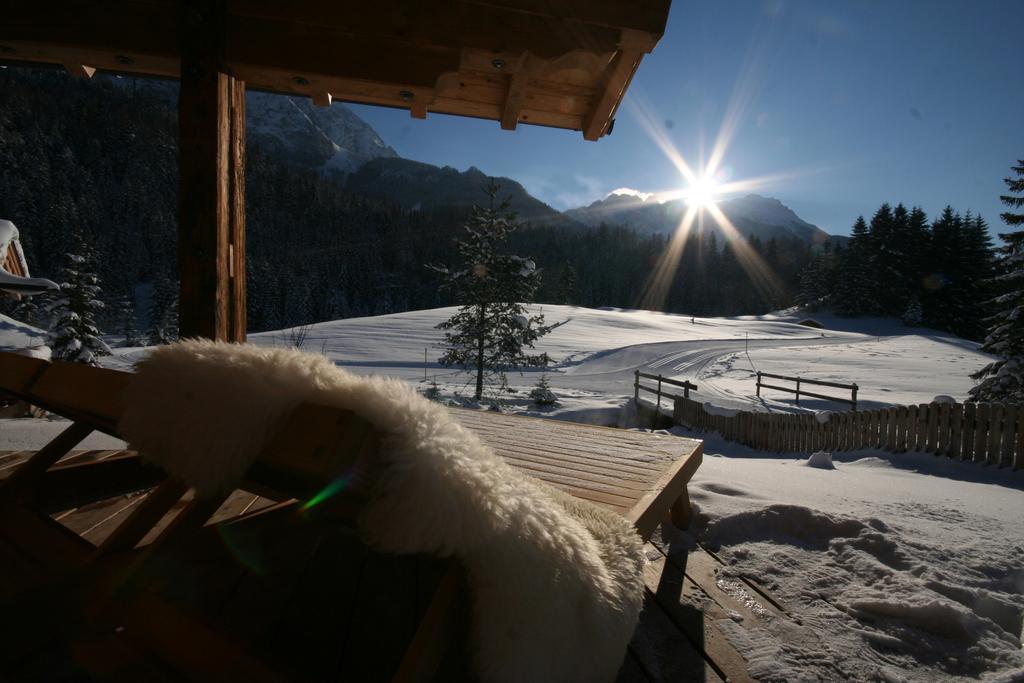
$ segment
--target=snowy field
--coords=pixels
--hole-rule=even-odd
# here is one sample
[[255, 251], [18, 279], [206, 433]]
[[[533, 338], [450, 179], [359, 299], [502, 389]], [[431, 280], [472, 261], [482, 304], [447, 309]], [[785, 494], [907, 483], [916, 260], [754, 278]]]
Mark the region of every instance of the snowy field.
[[[721, 628], [748, 661], [754, 675], [767, 680], [1024, 681], [1024, 471], [1015, 473], [918, 454], [895, 455], [874, 451], [838, 454], [811, 468], [806, 453], [770, 456], [706, 435], [693, 435], [705, 439], [705, 458], [689, 489], [697, 512], [690, 532], [677, 539], [686, 545], [698, 538], [729, 562], [729, 573], [751, 579], [770, 589], [792, 617], [749, 628], [727, 620]], [[778, 411], [798, 410], [785, 394], [754, 398], [753, 370], [860, 384], [863, 406], [921, 402], [943, 393], [963, 400], [972, 383], [967, 376], [988, 361], [972, 342], [883, 320], [845, 320], [813, 315], [827, 329], [819, 330], [794, 324], [802, 318], [796, 312], [757, 317], [708, 319], [640, 312], [544, 306], [548, 322], [566, 321], [539, 345], [556, 363], [547, 372], [560, 404], [543, 410], [531, 406], [525, 394], [540, 376], [538, 371], [508, 378], [517, 392], [496, 397], [505, 409], [606, 423], [628, 422], [634, 369], [697, 382], [698, 398], [723, 406]], [[436, 365], [440, 335], [433, 327], [452, 312], [451, 308], [318, 324], [306, 330], [303, 349], [324, 354], [352, 372], [395, 375], [422, 386], [426, 348], [426, 373], [449, 399], [464, 399], [472, 390], [467, 377]], [[39, 420], [0, 420], [0, 450], [37, 447], [66, 423]], [[0, 348], [39, 343], [37, 332], [0, 318]], [[256, 334], [250, 340], [265, 345], [291, 345], [296, 331]], [[146, 351], [118, 348], [110, 366], [126, 368]], [[115, 447], [118, 443], [100, 439], [90, 447]]]

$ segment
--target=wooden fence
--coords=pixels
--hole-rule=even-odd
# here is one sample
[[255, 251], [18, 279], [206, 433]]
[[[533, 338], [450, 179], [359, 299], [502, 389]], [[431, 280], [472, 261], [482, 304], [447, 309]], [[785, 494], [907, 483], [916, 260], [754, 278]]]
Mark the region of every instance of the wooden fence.
[[[697, 391], [698, 387], [688, 381], [683, 381], [645, 373], [636, 370], [634, 385], [634, 403], [640, 407], [639, 396], [642, 390], [656, 395], [652, 422], [656, 427], [660, 416], [662, 398], [667, 398], [671, 400], [682, 399], [689, 400], [689, 391]], [[663, 384], [683, 388], [683, 397], [671, 393], [663, 392]], [[645, 379], [657, 383], [655, 388], [646, 386], [641, 382]]]
[[732, 416], [708, 413], [700, 402], [677, 396], [674, 409], [674, 421], [695, 430], [719, 432], [724, 438], [761, 450], [809, 453], [819, 450], [840, 451], [876, 448], [897, 453], [911, 451], [928, 452], [957, 459], [1018, 468], [1024, 468], [1024, 405], [934, 403], [865, 411], [831, 413], [828, 421], [820, 422], [814, 414], [784, 414], [741, 411]]
[[[859, 388], [856, 383], [847, 384], [765, 373], [758, 371], [756, 377], [756, 394], [759, 398], [762, 387], [795, 394], [796, 398], [796, 405], [800, 405], [800, 397], [802, 395], [851, 405], [852, 410], [857, 411], [857, 393]], [[804, 385], [823, 386], [844, 389], [851, 391], [851, 399], [831, 396], [814, 393], [801, 389], [802, 382]], [[763, 377], [795, 382], [795, 388], [767, 384], [762, 382]]]

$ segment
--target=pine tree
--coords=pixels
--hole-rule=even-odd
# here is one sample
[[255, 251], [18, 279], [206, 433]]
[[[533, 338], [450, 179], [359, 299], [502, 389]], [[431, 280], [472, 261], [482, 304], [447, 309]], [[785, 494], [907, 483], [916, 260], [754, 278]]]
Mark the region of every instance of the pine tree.
[[124, 338], [123, 346], [128, 347], [142, 346], [143, 342], [142, 336], [137, 328], [137, 324], [134, 304], [132, 296], [126, 295], [118, 299], [116, 303], [116, 318], [117, 330]]
[[569, 305], [573, 304], [577, 298], [577, 273], [575, 267], [570, 263], [565, 265], [559, 280], [559, 301], [564, 304]]
[[152, 345], [168, 344], [178, 340], [178, 282], [163, 272], [155, 280], [150, 303], [149, 316], [148, 342]]
[[78, 232], [73, 232], [71, 239], [72, 252], [65, 253], [65, 262], [60, 275], [60, 290], [53, 295], [47, 306], [47, 310], [52, 317], [48, 341], [55, 359], [97, 365], [99, 357], [110, 355], [110, 350], [100, 337], [101, 333], [96, 326], [94, 315], [104, 307], [99, 298], [101, 290], [98, 277], [94, 274], [95, 254]]
[[530, 315], [522, 303], [531, 300], [540, 283], [540, 273], [531, 259], [499, 253], [499, 247], [517, 227], [507, 201], [497, 203], [498, 186], [490, 179], [485, 189], [488, 199], [487, 209], [474, 205], [466, 224], [464, 238], [455, 242], [463, 267], [456, 269], [436, 265], [428, 267], [444, 276], [443, 288], [451, 292], [461, 305], [457, 313], [436, 327], [445, 331], [444, 340], [446, 351], [438, 361], [445, 366], [457, 366], [466, 371], [473, 370], [476, 375], [475, 400], [482, 398], [485, 372], [502, 373], [509, 369], [546, 366], [548, 359], [546, 353], [532, 354], [524, 353], [524, 347], [533, 349], [535, 341], [552, 329], [544, 324], [544, 315]]
[[833, 282], [835, 275], [835, 254], [829, 250], [823, 250], [815, 255], [801, 273], [800, 288], [795, 300], [798, 305], [806, 307], [812, 310], [816, 310], [831, 303], [833, 291]]
[[845, 316], [856, 316], [874, 313], [877, 307], [875, 303], [875, 283], [872, 277], [873, 264], [872, 237], [863, 217], [859, 216], [853, 227], [850, 240], [841, 260], [834, 298], [834, 304], [837, 314]]
[[[1024, 228], [999, 234], [1005, 244], [998, 249], [1000, 273], [994, 283], [1002, 293], [993, 300], [1000, 311], [990, 318], [989, 332], [981, 349], [1000, 357], [971, 376], [980, 382], [970, 392], [973, 401], [987, 401], [1024, 402]], [[1024, 206], [1024, 159], [1019, 159], [1018, 165], [1011, 167], [1016, 176], [1003, 179], [1011, 193], [999, 197], [1006, 206], [1018, 209]], [[1001, 214], [1002, 220], [1011, 228], [1024, 225], [1024, 213], [1006, 211]]]

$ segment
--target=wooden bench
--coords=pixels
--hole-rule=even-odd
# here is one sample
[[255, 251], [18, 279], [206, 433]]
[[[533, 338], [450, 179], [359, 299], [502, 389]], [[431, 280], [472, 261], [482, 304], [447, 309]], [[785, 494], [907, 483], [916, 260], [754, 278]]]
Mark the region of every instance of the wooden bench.
[[[302, 467], [302, 455], [325, 443], [350, 442], [349, 459], [374, 451], [373, 429], [353, 415], [308, 404], [295, 412], [248, 474], [242, 488], [265, 501], [256, 511], [234, 507], [234, 519], [224, 513], [232, 502], [189, 500], [185, 487], [145, 464], [134, 454], [120, 454], [94, 462], [57, 463], [93, 429], [117, 436], [120, 394], [130, 374], [56, 362], [51, 363], [0, 353], [0, 390], [74, 420], [71, 426], [28, 460], [0, 485], [0, 551], [35, 569], [18, 581], [6, 581], [8, 623], [4, 636], [29, 648], [41, 646], [30, 634], [18, 633], [16, 614], [28, 620], [38, 613], [61, 613], [71, 600], [81, 612], [103, 595], [100, 623], [111, 627], [98, 638], [94, 619], [90, 639], [74, 636], [75, 661], [92, 675], [114, 679], [139, 665], [149, 676], [172, 661], [175, 677], [214, 680], [233, 667], [260, 681], [278, 678], [278, 669], [264, 664], [273, 643], [259, 650], [263, 658], [250, 656], [255, 637], [236, 642], [156, 591], [125, 588], [124, 576], [146, 576], [146, 584], [159, 584], [174, 556], [201, 585], [222, 585], [224, 572], [238, 579], [220, 541], [234, 534], [257, 534], [280, 544], [308, 542], [304, 548], [316, 547], [335, 531], [297, 523], [297, 500], [308, 500], [332, 473]], [[454, 410], [455, 418], [476, 432], [513, 466], [576, 495], [621, 513], [633, 522], [646, 540], [670, 510], [677, 524], [685, 525], [689, 510], [685, 486], [702, 459], [699, 441], [476, 411]], [[390, 650], [392, 680], [418, 680], [439, 670], [452, 674], [459, 666], [445, 635], [458, 632], [465, 620], [457, 617], [461, 582], [457, 568], [417, 559], [403, 568], [412, 572], [415, 629], [405, 631], [408, 648]], [[52, 512], [156, 486], [101, 537], [88, 541], [51, 517]], [[266, 621], [274, 611], [241, 599], [233, 611], [208, 597], [196, 603], [223, 625], [226, 614], [235, 614], [237, 629]], [[323, 576], [322, 562], [296, 566], [290, 559], [281, 561], [290, 568], [259, 595], [291, 591], [302, 576]], [[359, 500], [341, 496], [326, 513], [331, 521], [351, 519]], [[368, 612], [393, 623], [395, 614], [372, 604]], [[351, 555], [352, 541], [331, 537]], [[35, 632], [44, 632], [53, 625], [46, 618]], [[303, 555], [292, 548], [281, 557]], [[62, 602], [44, 609], [56, 595]], [[113, 635], [114, 624], [128, 633]], [[344, 459], [331, 467], [349, 466]], [[319, 617], [320, 630], [330, 629]], [[207, 656], [190, 656], [197, 649]]]

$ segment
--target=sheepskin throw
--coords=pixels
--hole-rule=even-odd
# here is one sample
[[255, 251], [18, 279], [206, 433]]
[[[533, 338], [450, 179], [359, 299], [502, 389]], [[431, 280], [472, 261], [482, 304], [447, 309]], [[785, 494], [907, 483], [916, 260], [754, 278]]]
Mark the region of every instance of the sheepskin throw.
[[643, 596], [641, 543], [631, 524], [618, 515], [569, 496], [516, 471], [449, 415], [448, 409], [426, 400], [401, 380], [351, 375], [322, 357], [293, 350], [201, 341], [188, 341], [156, 349], [137, 365], [137, 373], [128, 387], [121, 430], [133, 449], [206, 495], [234, 489], [280, 419], [304, 401], [350, 410], [372, 423], [381, 435], [381, 489], [364, 511], [360, 524], [369, 542], [385, 552], [455, 555], [466, 568], [472, 593], [474, 654], [477, 671], [483, 681], [613, 681], [636, 624]]

